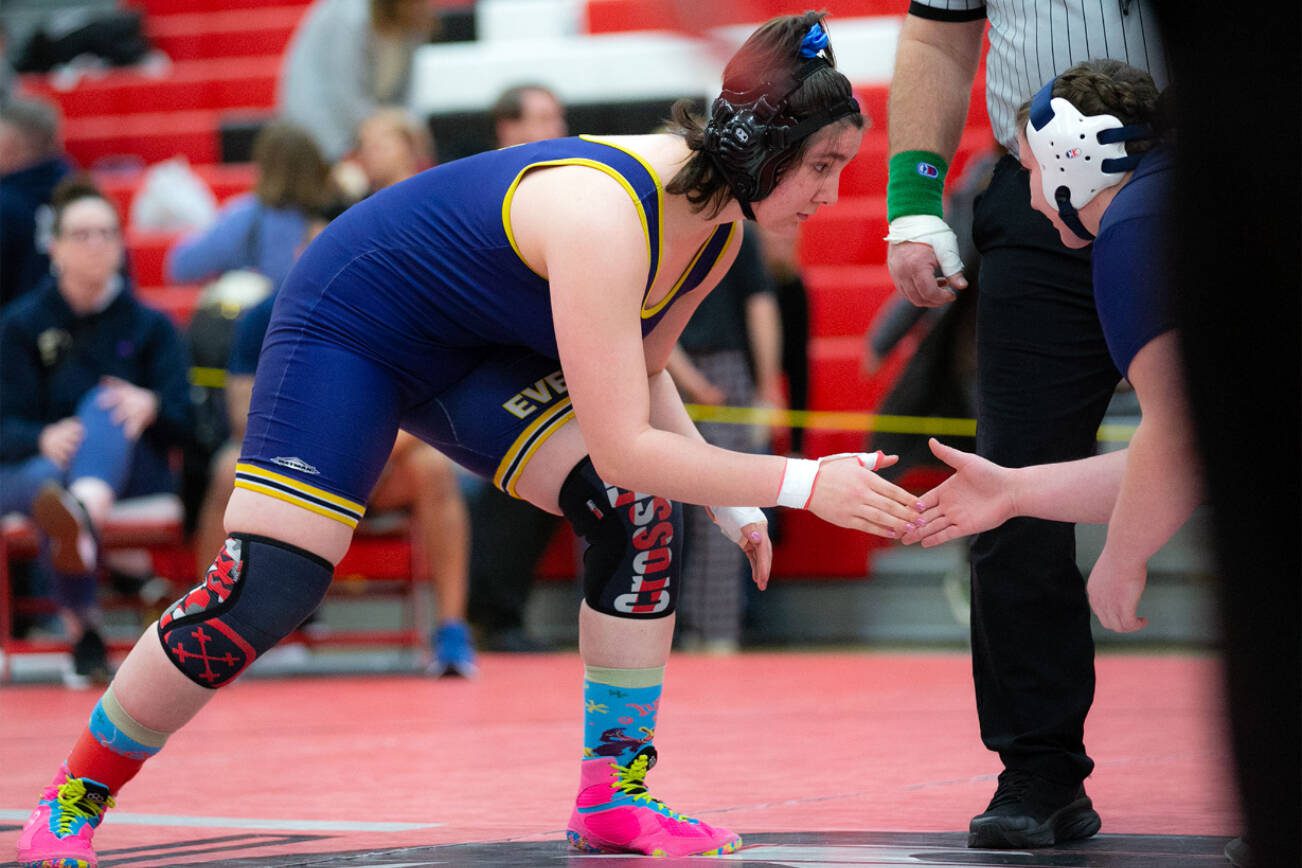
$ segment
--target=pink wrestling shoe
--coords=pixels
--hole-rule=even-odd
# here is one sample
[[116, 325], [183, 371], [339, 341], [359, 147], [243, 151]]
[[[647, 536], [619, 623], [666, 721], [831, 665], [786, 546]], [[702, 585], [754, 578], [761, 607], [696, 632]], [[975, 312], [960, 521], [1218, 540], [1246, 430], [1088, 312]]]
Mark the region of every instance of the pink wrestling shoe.
[[673, 857], [722, 855], [735, 851], [741, 844], [740, 836], [674, 812], [648, 794], [644, 779], [647, 772], [655, 763], [656, 753], [654, 747], [646, 747], [626, 767], [617, 765], [613, 757], [582, 760], [580, 789], [567, 832], [568, 843], [575, 850], [599, 853], [628, 853]]
[[70, 777], [67, 766], [63, 765], [48, 788], [44, 790], [36, 808], [27, 821], [18, 840], [18, 864], [24, 868], [95, 868], [98, 862], [92, 846], [92, 834], [102, 820], [104, 811], [116, 805], [106, 787], [90, 779]]

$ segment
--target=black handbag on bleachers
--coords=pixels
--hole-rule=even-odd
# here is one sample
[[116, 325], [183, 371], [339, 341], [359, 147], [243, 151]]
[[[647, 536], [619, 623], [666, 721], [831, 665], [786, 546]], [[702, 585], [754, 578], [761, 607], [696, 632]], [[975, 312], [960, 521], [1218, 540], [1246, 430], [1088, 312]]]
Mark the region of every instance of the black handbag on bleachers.
[[144, 31], [141, 12], [123, 9], [80, 13], [74, 10], [53, 17], [33, 33], [13, 63], [18, 72], [47, 72], [82, 55], [97, 57], [113, 67], [135, 64], [147, 55], [152, 47]]

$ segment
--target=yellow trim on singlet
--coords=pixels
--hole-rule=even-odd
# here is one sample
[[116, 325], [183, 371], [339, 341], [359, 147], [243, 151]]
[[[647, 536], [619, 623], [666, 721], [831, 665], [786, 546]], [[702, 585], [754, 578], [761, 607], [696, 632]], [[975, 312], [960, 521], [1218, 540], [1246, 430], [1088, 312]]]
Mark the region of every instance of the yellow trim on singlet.
[[[506, 236], [512, 248], [521, 262], [540, 278], [547, 280], [546, 276], [540, 273], [528, 263], [518, 246], [510, 223], [510, 208], [515, 190], [528, 172], [542, 168], [562, 166], [584, 166], [601, 171], [620, 183], [633, 201], [637, 209], [647, 246], [648, 256], [652, 255], [648, 222], [644, 207], [637, 193], [627, 179], [611, 166], [588, 158], [576, 157], [542, 161], [527, 165], [521, 169], [504, 194], [502, 209], [502, 221]], [[657, 185], [657, 195], [662, 196], [658, 179], [653, 175]], [[659, 260], [658, 254], [656, 258], [658, 272]]]
[[[654, 268], [642, 301], [644, 310], [646, 300], [654, 286], [663, 262], [664, 244], [664, 186], [657, 172], [644, 157], [628, 148], [602, 137], [589, 134], [580, 134], [579, 139], [599, 144], [621, 151], [635, 160], [644, 168], [656, 189], [657, 245]], [[650, 253], [650, 242], [649, 231], [645, 216], [643, 216], [644, 233], [647, 233], [648, 250]]]
[[[547, 409], [518, 436], [501, 459], [493, 478], [494, 486], [517, 498], [516, 486], [528, 462], [545, 441], [574, 417], [574, 413], [570, 398], [566, 397]], [[520, 462], [516, 466], [517, 456]]]
[[[641, 164], [655, 184], [657, 195], [657, 238], [659, 242], [659, 249], [656, 261], [656, 269], [644, 294], [641, 307], [641, 319], [648, 319], [656, 315], [673, 301], [714, 236], [713, 232], [705, 240], [675, 283], [662, 299], [649, 309], [646, 305], [663, 261], [664, 235], [664, 186], [657, 172], [641, 155], [622, 145], [599, 136], [584, 134], [578, 138], [618, 149], [631, 157]], [[734, 238], [737, 223], [733, 222], [728, 237], [715, 260], [715, 265], [723, 256]]]
[[322, 506], [293, 496], [286, 492], [249, 480], [237, 479], [234, 484], [234, 488], [241, 488], [271, 497], [334, 520], [354, 529], [358, 526], [358, 520]]
[[[618, 150], [637, 161], [644, 169], [655, 186], [656, 196], [657, 249], [652, 252], [650, 230], [645, 207], [632, 186], [625, 177], [608, 164], [582, 157], [562, 158], [529, 164], [521, 169], [504, 194], [502, 209], [502, 222], [507, 239], [520, 261], [540, 278], [547, 279], [529, 264], [518, 247], [510, 222], [510, 206], [516, 189], [527, 173], [535, 169], [569, 165], [579, 165], [600, 170], [620, 183], [637, 207], [649, 258], [653, 257], [654, 267], [640, 306], [641, 319], [652, 318], [672, 303], [713, 238], [713, 233], [707, 237], [666, 295], [652, 307], [647, 308], [647, 302], [660, 272], [664, 257], [664, 186], [657, 172], [645, 158], [629, 148], [600, 136], [582, 134], [577, 138]], [[715, 264], [723, 257], [735, 236], [736, 226], [734, 222], [727, 239], [716, 257]]]
[[[367, 509], [364, 504], [352, 501], [288, 476], [251, 464], [237, 462], [235, 486], [266, 495], [301, 507], [310, 511], [336, 520], [354, 529]], [[318, 504], [312, 500], [324, 501]]]
[[[666, 306], [674, 298], [690, 275], [709, 245], [715, 238], [716, 231], [710, 234], [702, 244], [680, 277], [664, 298], [650, 312], [643, 308], [643, 319], [653, 316]], [[728, 234], [723, 244], [720, 248], [706, 275], [712, 270], [725, 255], [736, 234], [738, 222], [729, 224]]]

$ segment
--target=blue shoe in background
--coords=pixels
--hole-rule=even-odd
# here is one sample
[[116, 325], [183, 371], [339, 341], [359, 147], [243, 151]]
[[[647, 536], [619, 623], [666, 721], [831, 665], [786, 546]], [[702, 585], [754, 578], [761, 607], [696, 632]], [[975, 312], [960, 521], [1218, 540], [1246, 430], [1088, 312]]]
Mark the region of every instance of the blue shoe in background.
[[468, 625], [459, 619], [442, 623], [431, 636], [431, 643], [434, 654], [434, 661], [427, 670], [427, 674], [437, 677], [449, 677], [474, 678], [477, 674], [476, 657]]

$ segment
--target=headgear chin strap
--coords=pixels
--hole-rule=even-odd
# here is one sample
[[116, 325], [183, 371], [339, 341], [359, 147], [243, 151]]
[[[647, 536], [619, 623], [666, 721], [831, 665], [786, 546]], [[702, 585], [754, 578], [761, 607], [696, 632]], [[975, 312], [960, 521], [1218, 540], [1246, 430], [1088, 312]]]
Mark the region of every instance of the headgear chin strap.
[[1153, 130], [1148, 123], [1126, 125], [1113, 115], [1084, 116], [1068, 99], [1051, 96], [1056, 78], [1049, 82], [1033, 97], [1025, 134], [1033, 156], [1039, 164], [1043, 191], [1047, 201], [1056, 202], [1062, 221], [1081, 239], [1091, 242], [1095, 237], [1082, 224], [1078, 212], [1101, 191], [1120, 183], [1123, 175], [1139, 163], [1140, 155], [1127, 155], [1124, 142], [1153, 137]]
[[814, 24], [802, 45], [801, 55], [807, 59], [786, 83], [766, 82], [742, 93], [725, 89], [713, 104], [704, 135], [703, 148], [724, 177], [747, 219], [755, 219], [750, 203], [767, 197], [779, 182], [781, 173], [797, 154], [801, 142], [818, 130], [844, 117], [861, 112], [855, 98], [849, 98], [799, 120], [788, 113], [788, 99], [818, 69], [831, 66], [824, 50], [828, 42], [820, 24]]

